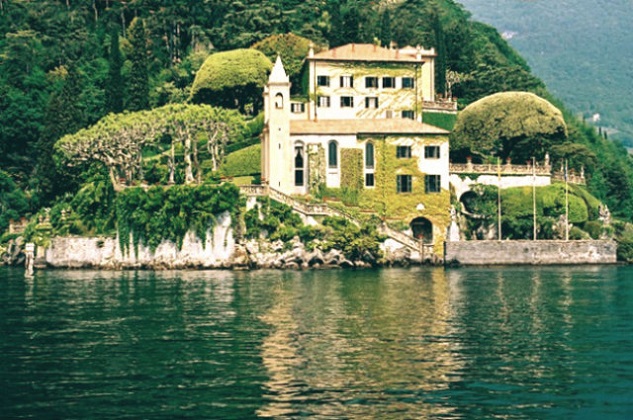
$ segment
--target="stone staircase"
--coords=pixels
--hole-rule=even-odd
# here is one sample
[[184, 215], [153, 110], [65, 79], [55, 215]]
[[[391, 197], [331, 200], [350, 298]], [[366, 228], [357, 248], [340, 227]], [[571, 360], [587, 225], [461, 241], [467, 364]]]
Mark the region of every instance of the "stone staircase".
[[[320, 216], [341, 217], [353, 223], [358, 226], [361, 223], [351, 215], [330, 207], [326, 203], [313, 204], [300, 201], [291, 196], [281, 192], [268, 186], [254, 185], [247, 185], [245, 186], [240, 186], [242, 193], [248, 196], [267, 196], [274, 200], [289, 206], [295, 211], [306, 216]], [[433, 246], [422, 242], [410, 236], [389, 227], [384, 223], [376, 227], [378, 232], [397, 242], [411, 251], [414, 257], [418, 256], [421, 261], [433, 255]]]

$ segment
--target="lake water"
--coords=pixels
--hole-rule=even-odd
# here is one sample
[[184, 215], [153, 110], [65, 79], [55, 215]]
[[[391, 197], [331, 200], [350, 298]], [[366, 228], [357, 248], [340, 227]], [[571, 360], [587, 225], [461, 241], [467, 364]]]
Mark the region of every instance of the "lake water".
[[207, 271], [157, 272], [38, 271], [33, 279], [24, 279], [23, 270], [0, 268], [0, 418], [165, 418], [309, 418], [578, 419], [633, 418], [633, 267], [586, 267], [424, 268], [347, 271]]

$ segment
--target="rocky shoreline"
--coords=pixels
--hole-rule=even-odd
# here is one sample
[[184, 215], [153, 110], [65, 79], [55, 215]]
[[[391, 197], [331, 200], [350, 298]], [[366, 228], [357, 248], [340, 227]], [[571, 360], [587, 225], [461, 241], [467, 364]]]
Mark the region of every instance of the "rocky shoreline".
[[[293, 270], [392, 267], [402, 267], [421, 263], [413, 258], [408, 248], [392, 248], [383, 246], [381, 256], [366, 252], [356, 259], [348, 259], [342, 251], [336, 249], [322, 250], [318, 245], [309, 248], [297, 238], [285, 243], [279, 240], [275, 241], [257, 240], [236, 241], [226, 245], [232, 249], [223, 257], [206, 258], [195, 250], [196, 246], [185, 244], [188, 249], [194, 248], [194, 252], [184, 253], [171, 249], [167, 252], [160, 250], [152, 253], [151, 259], [137, 254], [131, 248], [124, 257], [117, 245], [119, 240], [112, 238], [88, 238], [71, 237], [54, 239], [51, 248], [38, 251], [35, 260], [36, 268], [127, 270], [142, 269], [153, 270], [192, 269], [228, 269], [241, 270], [264, 269], [284, 269]], [[25, 264], [24, 242], [19, 238], [10, 244], [0, 257], [4, 265], [19, 266]], [[65, 248], [63, 257], [59, 257], [59, 248]], [[139, 254], [148, 254], [149, 250], [141, 249]], [[168, 243], [164, 245], [175, 249], [175, 244]], [[439, 260], [425, 262], [441, 264]], [[204, 252], [213, 254], [213, 250], [206, 249]], [[96, 253], [103, 254], [95, 258]]]

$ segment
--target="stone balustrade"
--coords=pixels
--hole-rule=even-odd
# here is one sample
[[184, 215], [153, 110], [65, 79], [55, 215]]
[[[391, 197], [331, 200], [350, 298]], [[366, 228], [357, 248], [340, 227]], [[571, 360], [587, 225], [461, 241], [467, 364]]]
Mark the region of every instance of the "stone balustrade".
[[461, 164], [451, 163], [449, 167], [449, 172], [459, 174], [490, 174], [513, 175], [551, 175], [551, 165], [547, 164], [539, 165], [518, 165], [506, 163], [501, 165], [493, 164], [477, 164], [469, 163]]

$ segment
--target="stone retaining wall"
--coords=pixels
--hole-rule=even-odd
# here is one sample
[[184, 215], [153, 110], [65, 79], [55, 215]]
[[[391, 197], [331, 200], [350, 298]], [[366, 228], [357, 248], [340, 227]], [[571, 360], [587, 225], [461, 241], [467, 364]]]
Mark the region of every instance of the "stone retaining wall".
[[162, 242], [153, 253], [148, 247], [140, 245], [136, 253], [131, 242], [128, 251], [122, 252], [118, 238], [57, 237], [52, 239], [51, 245], [46, 251], [46, 264], [51, 267], [68, 268], [94, 268], [111, 269], [134, 268], [163, 268], [167, 269], [188, 268], [216, 268], [229, 266], [232, 259], [235, 246], [231, 224], [231, 219], [229, 213], [222, 213], [217, 219], [214, 229], [208, 232], [205, 244], [193, 232], [189, 232], [184, 238], [181, 250], [173, 242], [167, 241]]
[[446, 263], [457, 262], [464, 265], [502, 265], [523, 264], [527, 265], [570, 264], [611, 264], [616, 263], [616, 257], [617, 245], [615, 241], [609, 240], [550, 241], [543, 240], [533, 241], [469, 241], [447, 242], [445, 246], [445, 259]]

